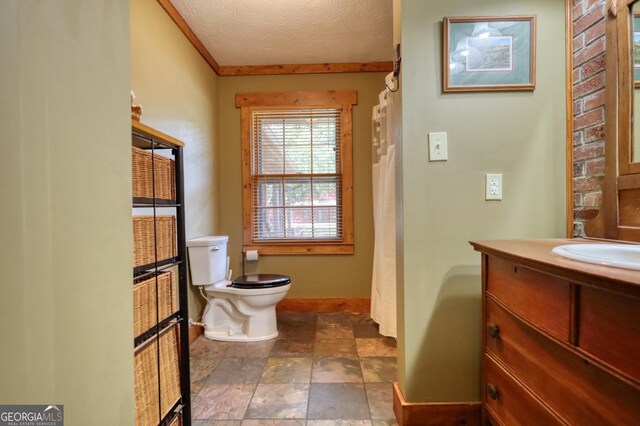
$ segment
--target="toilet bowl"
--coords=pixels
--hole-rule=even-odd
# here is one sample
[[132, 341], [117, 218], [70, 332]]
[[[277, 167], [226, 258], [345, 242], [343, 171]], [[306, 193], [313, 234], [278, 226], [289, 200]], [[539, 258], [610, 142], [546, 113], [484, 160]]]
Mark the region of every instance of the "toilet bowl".
[[210, 236], [187, 241], [192, 284], [201, 287], [207, 300], [202, 320], [205, 329], [204, 336], [211, 340], [252, 342], [272, 339], [278, 336], [275, 305], [284, 298], [291, 286], [290, 278], [284, 275], [268, 274], [257, 274], [241, 276], [232, 281], [228, 280], [227, 236]]

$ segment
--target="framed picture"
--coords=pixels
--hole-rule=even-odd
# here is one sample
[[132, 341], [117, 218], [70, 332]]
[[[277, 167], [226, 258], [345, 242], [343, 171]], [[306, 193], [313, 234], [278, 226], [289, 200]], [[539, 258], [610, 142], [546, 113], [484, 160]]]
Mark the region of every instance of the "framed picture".
[[535, 84], [536, 15], [521, 16], [491, 17], [445, 17], [443, 28], [443, 92], [510, 91], [534, 91]]
[[632, 38], [633, 60], [633, 64], [634, 84], [635, 88], [640, 88], [640, 13], [634, 13], [633, 16]]

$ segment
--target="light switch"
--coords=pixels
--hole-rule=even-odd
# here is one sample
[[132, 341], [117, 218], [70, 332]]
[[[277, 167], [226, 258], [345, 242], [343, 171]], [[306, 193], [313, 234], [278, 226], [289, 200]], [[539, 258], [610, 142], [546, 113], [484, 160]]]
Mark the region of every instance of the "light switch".
[[448, 159], [447, 144], [447, 132], [428, 132], [429, 154], [429, 161], [445, 161]]

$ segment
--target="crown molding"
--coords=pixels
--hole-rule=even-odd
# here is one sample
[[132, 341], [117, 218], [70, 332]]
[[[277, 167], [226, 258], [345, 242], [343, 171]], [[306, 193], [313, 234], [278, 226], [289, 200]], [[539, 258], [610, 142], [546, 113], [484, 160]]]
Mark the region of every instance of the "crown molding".
[[312, 74], [335, 73], [350, 73], [373, 72], [389, 72], [393, 71], [393, 61], [386, 62], [354, 63], [333, 63], [311, 64], [262, 65], [240, 66], [221, 66], [219, 75], [225, 76], [273, 75], [292, 74]]
[[163, 8], [187, 38], [210, 66], [216, 74], [220, 75], [220, 66], [215, 60], [187, 23], [173, 5], [170, 0], [157, 0], [158, 2]]

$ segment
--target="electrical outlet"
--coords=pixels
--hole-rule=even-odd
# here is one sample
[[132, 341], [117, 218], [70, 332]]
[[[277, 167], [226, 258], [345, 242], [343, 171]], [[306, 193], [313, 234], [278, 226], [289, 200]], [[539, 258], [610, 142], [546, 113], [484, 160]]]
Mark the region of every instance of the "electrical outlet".
[[485, 200], [502, 200], [502, 174], [486, 174], [486, 193]]

